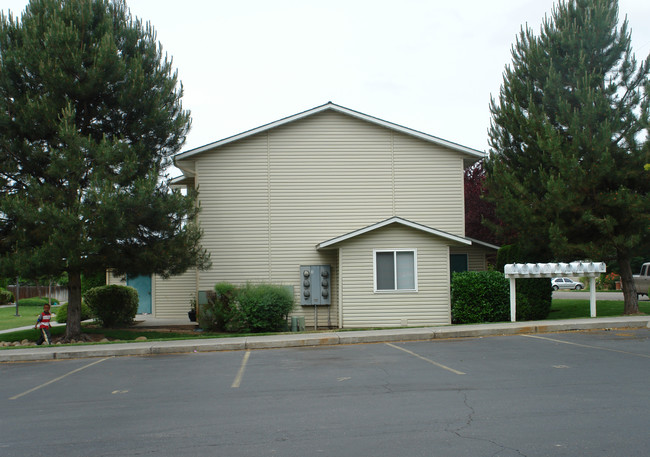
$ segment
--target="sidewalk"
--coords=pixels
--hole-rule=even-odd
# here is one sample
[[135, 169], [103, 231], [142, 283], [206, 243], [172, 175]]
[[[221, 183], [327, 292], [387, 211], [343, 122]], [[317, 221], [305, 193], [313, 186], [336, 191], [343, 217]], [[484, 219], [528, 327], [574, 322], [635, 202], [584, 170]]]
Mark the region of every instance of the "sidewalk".
[[[523, 322], [448, 326], [419, 328], [408, 328], [362, 331], [338, 331], [315, 333], [302, 333], [273, 335], [152, 342], [119, 343], [78, 346], [48, 346], [0, 350], [0, 362], [39, 361], [99, 357], [132, 356], [262, 349], [318, 346], [409, 341], [429, 341], [437, 339], [458, 338], [468, 338], [507, 335], [561, 332], [566, 331], [643, 328], [650, 328], [650, 316], [624, 316], [622, 317], [535, 321]], [[138, 326], [154, 327], [158, 325], [174, 325], [170, 322], [139, 316], [135, 320], [142, 318]], [[182, 323], [174, 321], [182, 325], [188, 325], [185, 319]]]

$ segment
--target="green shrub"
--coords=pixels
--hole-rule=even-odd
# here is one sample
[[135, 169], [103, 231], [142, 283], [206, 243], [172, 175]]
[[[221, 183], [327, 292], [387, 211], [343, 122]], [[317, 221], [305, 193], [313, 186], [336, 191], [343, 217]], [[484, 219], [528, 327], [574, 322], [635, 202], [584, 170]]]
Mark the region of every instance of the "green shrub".
[[105, 271], [101, 271], [93, 274], [82, 274], [81, 281], [81, 293], [83, 294], [92, 288], [96, 287], [100, 287], [106, 285], [106, 275]]
[[137, 290], [129, 286], [113, 285], [108, 285], [89, 289], [84, 295], [84, 299], [90, 308], [93, 314], [104, 327], [112, 327], [131, 324], [137, 312], [139, 300]]
[[208, 296], [208, 303], [200, 306], [198, 316], [199, 325], [205, 330], [218, 332], [239, 330], [241, 327], [241, 320], [237, 300], [238, 288], [234, 285], [226, 282], [222, 282], [215, 285], [214, 293]]
[[19, 307], [22, 306], [27, 306], [42, 307], [43, 305], [51, 303], [52, 306], [59, 306], [59, 301], [53, 298], [41, 297], [31, 297], [33, 298], [20, 299], [18, 303]]
[[516, 298], [517, 304], [516, 315], [517, 321], [538, 320], [542, 320], [547, 318], [550, 312], [552, 303], [552, 288], [549, 278], [521, 278], [516, 280]]
[[10, 303], [13, 303], [14, 299], [14, 295], [10, 292], [4, 288], [0, 288], [0, 305], [6, 305]]
[[479, 272], [461, 272], [453, 274], [451, 286], [452, 302], [451, 308], [452, 314], [452, 323], [457, 324], [509, 321], [509, 282], [502, 273], [495, 271], [481, 271]]
[[237, 299], [243, 323], [250, 331], [254, 332], [277, 331], [287, 330], [287, 319], [294, 306], [294, 297], [290, 289], [283, 286], [268, 284], [247, 284], [240, 288], [237, 294]]
[[[542, 320], [547, 318], [551, 308], [552, 298], [552, 290], [550, 278], [524, 278], [516, 280], [516, 298], [517, 304], [516, 317], [518, 321], [533, 320]], [[527, 263], [531, 262], [538, 263], [553, 261], [542, 252], [533, 253], [524, 249], [517, 245], [508, 245], [500, 248], [497, 257], [497, 270], [503, 272], [505, 264], [512, 263]]]
[[[67, 319], [68, 303], [64, 303], [55, 309], [52, 309], [52, 312], [57, 315], [55, 318], [58, 323], [66, 323]], [[82, 321], [90, 319], [94, 317], [90, 308], [82, 300], [81, 309], [81, 319]]]

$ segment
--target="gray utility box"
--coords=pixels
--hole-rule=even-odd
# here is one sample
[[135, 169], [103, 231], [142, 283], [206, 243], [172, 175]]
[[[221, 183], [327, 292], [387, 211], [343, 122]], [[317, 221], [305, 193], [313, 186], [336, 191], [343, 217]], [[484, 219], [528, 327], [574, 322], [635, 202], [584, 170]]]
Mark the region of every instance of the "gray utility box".
[[310, 265], [308, 266], [300, 266], [301, 292], [301, 306], [310, 306], [331, 305], [331, 270], [330, 265]]
[[294, 332], [301, 332], [305, 331], [305, 318], [302, 316], [292, 316], [291, 319], [291, 331]]

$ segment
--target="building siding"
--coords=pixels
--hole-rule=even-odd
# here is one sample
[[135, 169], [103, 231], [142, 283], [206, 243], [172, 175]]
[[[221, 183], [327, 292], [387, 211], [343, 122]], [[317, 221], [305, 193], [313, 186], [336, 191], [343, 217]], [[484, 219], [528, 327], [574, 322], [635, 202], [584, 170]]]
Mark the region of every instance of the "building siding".
[[[356, 273], [338, 258], [336, 250], [318, 252], [315, 247], [318, 243], [396, 216], [464, 237], [463, 178], [463, 155], [441, 146], [334, 111], [324, 111], [319, 113], [204, 152], [179, 163], [184, 168], [193, 168], [202, 210], [198, 219], [204, 232], [202, 244], [212, 254], [212, 269], [198, 274], [198, 290], [212, 289], [217, 282], [226, 281], [238, 284], [249, 282], [267, 282], [293, 286], [297, 305], [294, 314], [304, 316], [308, 326], [313, 325], [313, 308], [299, 306], [299, 265], [328, 264], [332, 267], [332, 305], [328, 313], [333, 326], [338, 326], [339, 263], [355, 278]], [[381, 325], [396, 325], [396, 314], [404, 315], [409, 325], [423, 325], [430, 322], [449, 323], [448, 291], [436, 288], [404, 299], [413, 312], [389, 311], [395, 301], [376, 295], [382, 316]], [[438, 275], [440, 269], [447, 269], [449, 251], [444, 242], [439, 242], [441, 251], [422, 261], [426, 272]], [[356, 327], [370, 321], [368, 308], [359, 308], [361, 315], [345, 314]], [[433, 314], [421, 312], [415, 303], [423, 298], [429, 305], [435, 301], [440, 303]]]
[[[191, 307], [191, 301], [196, 295], [196, 280], [197, 274], [195, 269], [190, 269], [186, 273], [166, 279], [156, 275], [152, 275], [152, 315], [157, 318], [170, 319], [177, 319], [188, 318], [187, 313]], [[107, 285], [121, 285], [126, 286], [126, 277], [114, 275], [110, 270], [107, 275]]]
[[181, 275], [164, 279], [157, 275], [153, 276], [152, 284], [153, 294], [153, 313], [155, 317], [165, 319], [189, 319], [187, 314], [191, 307], [191, 300], [196, 297], [196, 270], [192, 269]]
[[[342, 293], [342, 326], [346, 328], [412, 326], [450, 324], [449, 289], [449, 277], [447, 257], [449, 250], [447, 241], [411, 228], [394, 224], [343, 242], [339, 248], [343, 281], [341, 285]], [[374, 253], [374, 249], [417, 249], [417, 292], [374, 292]]]

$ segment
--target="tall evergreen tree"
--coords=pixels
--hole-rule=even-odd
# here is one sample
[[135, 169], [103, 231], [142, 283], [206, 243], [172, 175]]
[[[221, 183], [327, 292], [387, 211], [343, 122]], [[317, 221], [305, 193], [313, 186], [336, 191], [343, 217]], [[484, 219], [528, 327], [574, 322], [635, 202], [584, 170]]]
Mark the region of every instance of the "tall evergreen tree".
[[66, 338], [80, 336], [81, 274], [91, 275], [110, 266], [119, 273], [175, 275], [193, 266], [206, 267], [210, 261], [200, 244], [201, 232], [193, 221], [198, 211], [194, 195], [184, 195], [168, 187], [164, 174], [172, 155], [181, 148], [190, 125], [189, 113], [181, 108], [182, 87], [151, 26], [133, 18], [123, 0], [31, 0], [19, 20], [10, 15], [0, 15], [0, 275], [29, 277], [69, 275], [69, 302]]
[[638, 312], [638, 303], [629, 262], [639, 248], [650, 243], [650, 181], [644, 169], [647, 145], [650, 83], [648, 77], [650, 57], [638, 65], [631, 50], [631, 40], [626, 19], [619, 25], [617, 0], [571, 0], [560, 2], [543, 22], [539, 36], [535, 36], [530, 27], [522, 30], [512, 50], [513, 63], [506, 67], [498, 101], [491, 101], [490, 156], [487, 165], [489, 195], [497, 202], [497, 213], [507, 226], [517, 231], [523, 245], [549, 247], [543, 257], [551, 255], [558, 260], [573, 260], [583, 258], [618, 261], [625, 300], [625, 314]]

